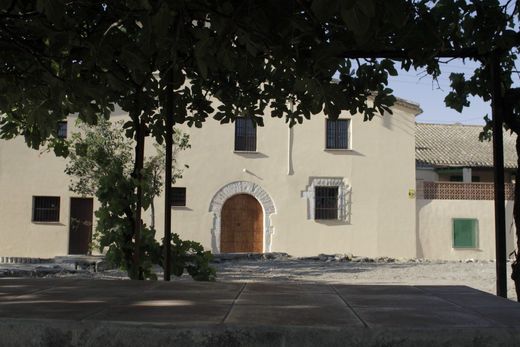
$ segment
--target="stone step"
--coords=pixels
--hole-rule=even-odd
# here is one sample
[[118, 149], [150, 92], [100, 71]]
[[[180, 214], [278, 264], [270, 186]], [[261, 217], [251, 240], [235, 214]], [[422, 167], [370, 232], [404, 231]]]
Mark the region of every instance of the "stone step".
[[0, 264], [29, 264], [48, 263], [52, 263], [54, 259], [42, 258], [22, 257], [4, 256], [0, 256]]

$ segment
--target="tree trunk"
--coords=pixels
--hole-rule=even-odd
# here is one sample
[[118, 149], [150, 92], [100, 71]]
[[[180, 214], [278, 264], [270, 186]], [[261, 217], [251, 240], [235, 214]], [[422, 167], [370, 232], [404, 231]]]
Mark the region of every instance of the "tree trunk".
[[173, 69], [174, 65], [173, 65], [167, 75], [167, 80], [165, 123], [166, 128], [165, 135], [165, 182], [164, 186], [165, 192], [164, 237], [164, 273], [163, 277], [165, 281], [170, 281], [171, 275], [171, 204], [172, 169], [173, 126], [174, 99], [173, 82]]
[[520, 135], [517, 133], [516, 146], [516, 150], [518, 158], [517, 161], [516, 177], [514, 191], [514, 204], [513, 211], [514, 221], [516, 232], [516, 244], [515, 259], [511, 266], [512, 268], [512, 273], [511, 277], [515, 284], [515, 289], [517, 297], [517, 301], [520, 301], [520, 237], [520, 182], [518, 181], [520, 178]]
[[141, 217], [142, 213], [142, 201], [143, 197], [142, 184], [142, 171], [144, 163], [145, 130], [144, 120], [139, 120], [138, 118], [134, 121], [137, 126], [135, 136], [136, 141], [134, 170], [132, 175], [138, 182], [136, 192], [136, 205], [134, 217], [134, 244], [135, 246], [133, 258], [133, 266], [130, 272], [130, 277], [134, 279], [144, 280], [144, 274], [141, 265], [141, 235], [142, 221]]
[[151, 228], [155, 230], [155, 211], [154, 200], [153, 197], [150, 204], [151, 212], [151, 225], [150, 223]]

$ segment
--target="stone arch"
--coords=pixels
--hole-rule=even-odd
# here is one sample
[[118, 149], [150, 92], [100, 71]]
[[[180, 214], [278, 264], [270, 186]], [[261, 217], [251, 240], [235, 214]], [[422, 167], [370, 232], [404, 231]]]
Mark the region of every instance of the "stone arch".
[[270, 195], [260, 186], [258, 184], [246, 181], [237, 181], [228, 184], [219, 189], [210, 202], [209, 212], [213, 213], [213, 226], [211, 231], [212, 237], [212, 249], [213, 253], [220, 253], [221, 219], [222, 208], [227, 199], [237, 194], [248, 194], [254, 197], [259, 202], [262, 207], [264, 216], [263, 217], [264, 224], [263, 236], [264, 244], [263, 246], [264, 252], [270, 252], [272, 244], [272, 237], [274, 233], [274, 228], [271, 219], [272, 215], [276, 213], [275, 205]]

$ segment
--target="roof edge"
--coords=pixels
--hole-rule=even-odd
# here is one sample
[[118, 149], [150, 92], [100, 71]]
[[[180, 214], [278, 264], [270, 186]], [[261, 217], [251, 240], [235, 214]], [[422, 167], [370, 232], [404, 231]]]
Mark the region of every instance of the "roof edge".
[[415, 112], [415, 116], [417, 116], [423, 113], [424, 112], [422, 108], [421, 109], [420, 104], [412, 101], [397, 97], [396, 98], [396, 105], [404, 107], [411, 110]]
[[[412, 111], [413, 112], [415, 117], [416, 117], [424, 112], [423, 111], [419, 104], [399, 97], [396, 97], [396, 101], [394, 105], [405, 108]], [[372, 95], [368, 97], [372, 99], [375, 97]]]

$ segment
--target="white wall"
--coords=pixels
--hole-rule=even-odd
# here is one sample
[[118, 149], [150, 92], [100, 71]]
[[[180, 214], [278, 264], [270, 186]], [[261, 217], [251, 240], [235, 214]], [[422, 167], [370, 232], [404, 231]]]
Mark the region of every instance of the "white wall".
[[[67, 186], [68, 178], [63, 172], [65, 160], [55, 157], [53, 153], [43, 153], [27, 148], [22, 138], [17, 138], [9, 141], [0, 140], [0, 214], [1, 218], [0, 229], [0, 255], [6, 256], [49, 257], [66, 254], [68, 250], [68, 221], [70, 200]], [[60, 196], [60, 223], [38, 223], [32, 222], [32, 197], [37, 195], [48, 196]]]
[[[417, 204], [417, 256], [420, 258], [450, 260], [469, 259], [481, 259], [486, 260], [495, 259], [494, 201], [490, 200], [430, 200], [418, 199]], [[453, 249], [452, 230], [452, 218], [473, 218], [478, 219], [478, 249]], [[506, 224], [507, 256], [514, 250], [515, 230], [513, 226], [513, 201], [506, 201]]]
[[[200, 129], [183, 129], [190, 134], [192, 149], [181, 154], [178, 162], [188, 164], [190, 168], [185, 171], [184, 177], [176, 186], [187, 186], [187, 208], [173, 208], [173, 229], [184, 237], [202, 242], [207, 248], [212, 246], [211, 231], [215, 216], [209, 212], [210, 201], [216, 192], [228, 183], [236, 181], [246, 181], [258, 184], [270, 195], [278, 212], [271, 218], [275, 233], [272, 242], [272, 251], [282, 251], [297, 256], [321, 253], [350, 252], [363, 255], [415, 256], [415, 200], [409, 198], [408, 191], [415, 188], [415, 168], [414, 135], [415, 127], [414, 110], [403, 107], [397, 107], [393, 116], [377, 117], [370, 122], [363, 122], [361, 116], [354, 116], [352, 122], [352, 150], [340, 151], [325, 151], [325, 117], [321, 115], [294, 127], [292, 147], [288, 147], [289, 131], [282, 120], [264, 116], [265, 127], [258, 129], [257, 154], [241, 154], [233, 152], [234, 124], [221, 125], [214, 121], [209, 121]], [[331, 221], [317, 221], [307, 219], [307, 200], [301, 196], [315, 177], [341, 177], [352, 189], [350, 218], [349, 222]]]
[[[173, 207], [173, 230], [184, 238], [199, 241], [208, 249], [212, 248], [212, 230], [215, 216], [209, 210], [210, 201], [220, 188], [234, 181], [246, 181], [258, 184], [270, 195], [276, 207], [276, 214], [272, 215], [271, 224], [273, 228], [272, 251], [282, 251], [294, 255], [312, 255], [320, 253], [350, 252], [361, 255], [414, 257], [416, 249], [415, 230], [415, 200], [408, 197], [409, 190], [415, 188], [415, 156], [414, 149], [415, 115], [419, 108], [401, 102], [390, 116], [376, 117], [370, 122], [362, 122], [362, 116], [354, 116], [352, 122], [352, 150], [325, 151], [325, 118], [322, 114], [293, 128], [290, 143], [289, 130], [284, 121], [265, 115], [265, 127], [258, 129], [257, 153], [234, 153], [234, 124], [221, 125], [216, 121], [208, 120], [201, 129], [182, 127], [190, 136], [191, 149], [181, 153], [178, 159], [179, 165], [189, 164], [177, 186], [187, 186], [187, 207]], [[27, 148], [21, 138], [0, 142], [0, 218], [1, 256], [48, 257], [67, 254], [70, 197], [75, 196], [68, 191], [69, 177], [63, 173], [66, 161], [49, 153], [42, 154]], [[339, 177], [351, 187], [350, 214], [348, 221], [317, 221], [308, 219], [308, 201], [301, 196], [313, 178]], [[60, 196], [60, 223], [44, 224], [31, 222], [32, 197], [36, 195]], [[156, 201], [157, 239], [163, 238], [164, 199], [161, 195]], [[118, 111], [112, 118], [115, 122], [126, 117]], [[146, 153], [152, 154], [153, 148], [148, 140]], [[73, 130], [73, 120], [69, 117], [69, 135]], [[149, 223], [149, 211], [143, 216], [145, 223]]]

